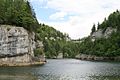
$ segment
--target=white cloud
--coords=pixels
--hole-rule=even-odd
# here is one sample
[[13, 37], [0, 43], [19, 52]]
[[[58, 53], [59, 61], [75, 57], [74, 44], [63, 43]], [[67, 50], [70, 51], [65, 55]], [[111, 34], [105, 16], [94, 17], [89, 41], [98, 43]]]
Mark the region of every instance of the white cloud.
[[120, 0], [114, 1], [116, 0], [48, 0], [47, 7], [59, 10], [60, 11], [69, 12], [82, 13], [89, 12], [93, 12], [98, 11], [106, 7], [106, 8], [110, 8], [114, 9], [120, 7], [119, 5], [120, 3], [118, 3]]
[[67, 14], [68, 13], [62, 12], [55, 12], [57, 13], [53, 14], [50, 16], [48, 17], [52, 20], [63, 20], [64, 18]]
[[46, 8], [50, 8], [55, 10], [58, 11], [49, 16], [49, 18], [53, 20], [59, 19], [63, 20], [66, 15], [67, 17], [67, 14], [74, 14], [74, 16], [69, 16], [69, 19], [67, 21], [63, 22], [47, 22], [41, 21], [43, 22], [50, 25], [59, 30], [63, 32], [69, 33], [70, 37], [75, 38], [79, 38], [79, 37], [81, 38], [85, 36], [89, 35], [89, 34], [91, 30], [91, 28], [94, 22], [95, 23], [97, 24], [98, 20], [100, 22], [102, 22], [105, 17], [106, 17], [111, 13], [117, 9], [120, 9], [120, 0], [114, 1], [116, 0], [47, 0]]

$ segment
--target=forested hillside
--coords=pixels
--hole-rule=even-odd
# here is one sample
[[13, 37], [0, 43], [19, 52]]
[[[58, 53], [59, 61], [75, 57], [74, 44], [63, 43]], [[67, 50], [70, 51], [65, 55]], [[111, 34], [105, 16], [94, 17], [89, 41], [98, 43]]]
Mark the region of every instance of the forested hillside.
[[[120, 56], [120, 11], [117, 10], [117, 11], [110, 14], [108, 18], [105, 18], [103, 22], [100, 25], [99, 22], [97, 26], [96, 26], [94, 24], [91, 32], [91, 35], [88, 37], [84, 39], [84, 42], [83, 40], [81, 44], [80, 42], [80, 52], [83, 54], [93, 55], [100, 56], [108, 56], [106, 57]], [[97, 36], [98, 34], [99, 33], [99, 38], [97, 38], [98, 36]], [[101, 31], [102, 32], [101, 34], [103, 35], [100, 35], [100, 33]], [[97, 27], [97, 31], [96, 28], [96, 27]], [[114, 31], [112, 32], [109, 31]], [[105, 37], [102, 37], [103, 36]]]
[[42, 42], [43, 40], [45, 55], [46, 53], [46, 57], [51, 58], [55, 58], [60, 54], [58, 53], [62, 53], [64, 58], [73, 58], [77, 55], [75, 54], [79, 54], [78, 46], [79, 47], [77, 43], [72, 42], [70, 38], [69, 39], [69, 35], [61, 33], [61, 32], [55, 29], [54, 28], [44, 24], [40, 24], [38, 30], [37, 28], [37, 32], [38, 40], [39, 38]]

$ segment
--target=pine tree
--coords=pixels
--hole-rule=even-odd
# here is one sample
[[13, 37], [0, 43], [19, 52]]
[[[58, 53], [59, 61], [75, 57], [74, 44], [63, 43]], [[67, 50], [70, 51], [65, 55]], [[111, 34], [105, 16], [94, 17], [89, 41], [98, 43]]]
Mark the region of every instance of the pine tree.
[[93, 34], [96, 30], [95, 24], [93, 24], [93, 26], [91, 30], [91, 34]]
[[99, 21], [97, 25], [97, 30], [101, 28], [100, 27]]

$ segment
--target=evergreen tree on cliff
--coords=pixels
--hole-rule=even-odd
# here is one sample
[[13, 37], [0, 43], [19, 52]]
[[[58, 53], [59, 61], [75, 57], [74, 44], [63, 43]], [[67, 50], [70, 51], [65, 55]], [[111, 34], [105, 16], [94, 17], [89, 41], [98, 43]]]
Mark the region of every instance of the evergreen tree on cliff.
[[91, 34], [93, 34], [96, 30], [95, 24], [94, 24], [91, 30]]

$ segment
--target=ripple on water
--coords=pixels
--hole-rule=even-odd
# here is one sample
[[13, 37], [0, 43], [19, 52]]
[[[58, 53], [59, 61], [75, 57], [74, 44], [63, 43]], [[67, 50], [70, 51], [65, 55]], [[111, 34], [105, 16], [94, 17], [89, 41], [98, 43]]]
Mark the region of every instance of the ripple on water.
[[11, 80], [32, 80], [32, 78], [28, 79], [27, 78], [23, 76], [23, 78], [18, 76], [18, 77], [14, 75], [24, 74], [23, 75], [29, 74], [33, 77], [37, 77], [37, 80], [120, 80], [120, 63], [110, 62], [98, 62], [84, 61], [72, 59], [61, 59], [59, 60], [48, 60], [48, 61], [45, 65], [41, 66], [29, 67], [22, 67], [6, 68], [0, 68], [0, 75], [3, 75], [3, 72], [6, 76], [7, 75], [11, 74], [12, 76], [13, 77], [9, 76], [8, 75], [7, 79], [2, 79], [2, 77], [0, 77], [0, 80], [10, 80], [10, 78], [12, 78]]

